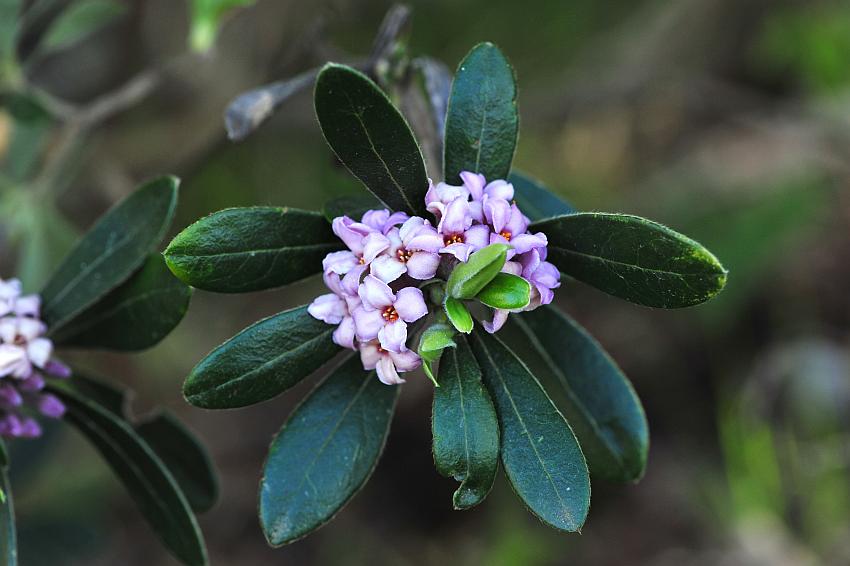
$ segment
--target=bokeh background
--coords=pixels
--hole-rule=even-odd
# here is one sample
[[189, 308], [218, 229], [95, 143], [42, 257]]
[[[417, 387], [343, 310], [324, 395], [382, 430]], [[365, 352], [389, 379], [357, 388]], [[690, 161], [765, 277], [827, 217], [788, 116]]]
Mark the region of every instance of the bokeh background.
[[[452, 482], [435, 473], [430, 450], [430, 385], [422, 375], [411, 376], [402, 396], [385, 454], [369, 484], [334, 521], [308, 538], [283, 549], [267, 548], [256, 518], [256, 490], [268, 443], [300, 396], [317, 380], [310, 379], [285, 396], [243, 410], [212, 412], [189, 407], [180, 396], [181, 381], [203, 354], [250, 322], [309, 300], [317, 292], [315, 279], [271, 292], [229, 296], [196, 292], [188, 317], [172, 336], [149, 352], [132, 356], [64, 354], [66, 358], [134, 388], [138, 413], [162, 403], [181, 416], [207, 444], [221, 474], [222, 501], [200, 519], [214, 564], [451, 565], [805, 565], [850, 563], [850, 42], [850, 4], [843, 0], [552, 0], [519, 3], [499, 0], [415, 0], [410, 50], [455, 66], [472, 44], [490, 39], [512, 59], [520, 81], [521, 134], [515, 165], [541, 179], [580, 209], [630, 212], [658, 220], [705, 243], [731, 270], [727, 290], [705, 306], [677, 311], [658, 311], [634, 306], [573, 283], [558, 290], [557, 303], [595, 334], [633, 381], [647, 411], [652, 443], [646, 477], [636, 485], [593, 484], [593, 505], [582, 535], [564, 535], [548, 529], [526, 512], [503, 478], [483, 505], [469, 512], [451, 511]], [[48, 178], [50, 186], [4, 183], [0, 213], [0, 274], [22, 273], [32, 290], [93, 219], [147, 178], [169, 172], [184, 179], [175, 232], [206, 213], [230, 206], [271, 204], [316, 209], [328, 198], [361, 190], [334, 162], [315, 121], [309, 91], [294, 97], [245, 142], [228, 142], [221, 117], [228, 101], [241, 92], [300, 72], [328, 60], [351, 61], [367, 53], [389, 3], [376, 0], [263, 0], [229, 15], [212, 49], [202, 54], [189, 49], [190, 7], [182, 0], [127, 0], [119, 18], [62, 49], [31, 52], [24, 70], [27, 81], [53, 96], [62, 119], [39, 117], [22, 124], [0, 109], [0, 159], [8, 178]], [[13, 475], [24, 565], [170, 565], [167, 556], [97, 454], [73, 431], [55, 426], [42, 442], [16, 442]], [[92, 108], [117, 89], [125, 92], [127, 103], [92, 119]]]

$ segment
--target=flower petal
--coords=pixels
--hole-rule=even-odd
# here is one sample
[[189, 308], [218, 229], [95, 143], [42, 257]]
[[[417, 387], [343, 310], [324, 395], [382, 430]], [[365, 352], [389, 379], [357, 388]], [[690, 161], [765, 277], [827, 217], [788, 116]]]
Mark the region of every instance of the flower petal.
[[373, 370], [382, 357], [378, 347], [378, 343], [374, 341], [362, 343], [359, 346], [361, 361], [365, 370]]
[[53, 345], [52, 341], [46, 338], [38, 338], [29, 341], [27, 345], [27, 354], [31, 363], [40, 368], [43, 368], [52, 354], [53, 350]]
[[491, 181], [484, 189], [484, 193], [491, 198], [502, 199], [506, 201], [510, 201], [514, 199], [514, 188], [512, 184], [502, 179]]
[[483, 321], [483, 327], [487, 332], [492, 334], [500, 330], [507, 320], [509, 311], [504, 309], [494, 309], [493, 321]]
[[386, 322], [382, 316], [380, 311], [376, 310], [368, 311], [361, 307], [354, 310], [352, 313], [353, 320], [355, 324], [355, 331], [357, 339], [362, 342], [372, 340], [377, 338], [379, 332], [383, 327]]
[[342, 319], [339, 325], [334, 331], [332, 336], [334, 343], [342, 347], [350, 349], [356, 349], [354, 339], [355, 341], [356, 330], [354, 320], [350, 315]]
[[489, 226], [482, 224], [478, 224], [470, 227], [464, 234], [464, 242], [472, 246], [476, 250], [480, 249], [489, 245], [490, 233], [491, 232]]
[[359, 263], [357, 256], [351, 251], [344, 250], [327, 254], [322, 263], [324, 272], [331, 272], [343, 275], [347, 273]]
[[465, 243], [455, 243], [440, 249], [439, 252], [452, 255], [462, 262], [466, 262], [470, 254], [474, 251], [473, 246]]
[[389, 355], [398, 371], [403, 372], [412, 371], [419, 367], [422, 362], [420, 356], [411, 350], [407, 350], [400, 352], [389, 352]]
[[441, 259], [438, 254], [421, 251], [418, 251], [413, 253], [406, 263], [407, 274], [411, 277], [418, 280], [427, 280], [434, 277], [439, 266]]
[[471, 225], [472, 221], [469, 211], [469, 204], [465, 197], [459, 197], [450, 202], [447, 207], [438, 227], [438, 231], [444, 235], [457, 234], [462, 234]]
[[532, 249], [546, 247], [548, 242], [545, 236], [541, 231], [536, 234], [531, 234], [525, 233], [511, 238], [510, 243], [517, 254], [526, 253]]
[[389, 351], [398, 352], [402, 351], [406, 349], [407, 333], [407, 324], [402, 320], [398, 320], [384, 325], [378, 332], [378, 339], [382, 348]]
[[497, 198], [489, 198], [484, 201], [483, 207], [484, 213], [487, 220], [492, 226], [494, 232], [499, 233], [503, 231], [511, 216], [511, 205], [505, 200]]
[[406, 287], [398, 291], [394, 307], [401, 319], [407, 322], [413, 322], [426, 315], [428, 311], [424, 300], [422, 291], [416, 287]]
[[331, 293], [318, 296], [311, 303], [308, 307], [308, 313], [315, 318], [329, 324], [339, 324], [348, 313], [346, 302], [340, 297], [335, 294]]
[[33, 294], [18, 298], [15, 300], [14, 313], [20, 316], [27, 316], [38, 317], [40, 312], [40, 307], [41, 301], [38, 295]]
[[398, 374], [392, 360], [388, 355], [384, 355], [378, 362], [376, 368], [377, 376], [381, 382], [387, 385], [396, 385], [405, 383], [405, 380], [401, 379]]
[[485, 177], [481, 174], [475, 173], [468, 171], [464, 171], [460, 173], [460, 177], [471, 196], [473, 200], [481, 200], [484, 193], [484, 189], [486, 182]]
[[374, 260], [370, 266], [370, 273], [385, 283], [389, 283], [396, 280], [407, 271], [406, 264], [395, 257], [383, 255]]
[[386, 308], [394, 303], [396, 299], [388, 285], [383, 281], [371, 274], [368, 274], [358, 288], [358, 292], [363, 304], [364, 309], [369, 310], [374, 310]]
[[390, 247], [390, 240], [383, 234], [375, 232], [366, 236], [363, 241], [363, 253], [362, 257], [365, 263], [368, 264], [372, 262], [379, 254]]

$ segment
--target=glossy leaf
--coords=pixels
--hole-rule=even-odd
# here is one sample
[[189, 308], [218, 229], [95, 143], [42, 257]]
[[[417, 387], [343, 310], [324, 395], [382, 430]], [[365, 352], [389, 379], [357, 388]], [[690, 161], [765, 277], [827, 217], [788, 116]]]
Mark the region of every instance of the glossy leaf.
[[472, 299], [489, 283], [495, 278], [506, 262], [506, 254], [510, 247], [506, 244], [492, 244], [471, 254], [466, 263], [460, 263], [452, 270], [446, 285], [446, 290], [449, 296], [458, 299]]
[[483, 174], [488, 180], [507, 179], [515, 149], [518, 131], [517, 91], [513, 69], [498, 47], [490, 43], [481, 43], [474, 47], [459, 65], [454, 80], [449, 101], [445, 130], [444, 163], [445, 181], [451, 184], [460, 184], [459, 172], [470, 171]]
[[529, 231], [543, 231], [548, 236], [548, 259], [564, 273], [608, 293], [641, 305], [665, 308], [677, 308], [691, 306], [708, 300], [721, 291], [726, 282], [727, 273], [715, 256], [700, 244], [660, 224], [632, 215], [596, 213], [578, 213], [533, 223]]
[[149, 348], [164, 339], [179, 323], [187, 311], [192, 293], [191, 289], [172, 275], [160, 254], [152, 254], [140, 270], [127, 281], [50, 336], [56, 345], [65, 347], [100, 348], [113, 350], [132, 351]]
[[571, 318], [553, 307], [547, 306], [512, 318], [519, 332], [515, 344], [518, 351], [534, 373], [544, 382], [569, 421], [581, 445], [593, 477], [620, 482], [636, 481], [642, 477], [646, 464], [649, 441], [648, 425], [641, 403], [628, 379], [599, 343]]
[[119, 418], [130, 423], [139, 435], [157, 455], [172, 475], [194, 511], [203, 513], [213, 506], [218, 496], [218, 482], [214, 466], [202, 444], [177, 418], [168, 411], [159, 409], [152, 415], [138, 422], [131, 421], [129, 414], [130, 391], [102, 380], [89, 377], [75, 371], [73, 378], [66, 383], [66, 387], [115, 414]]
[[274, 546], [288, 544], [306, 535], [331, 520], [365, 483], [371, 474], [383, 449], [400, 387], [383, 385], [373, 372], [364, 371], [359, 357], [352, 355], [311, 393], [293, 413], [273, 441], [264, 468], [260, 489], [260, 518], [267, 540]]
[[574, 213], [576, 209], [548, 189], [540, 182], [521, 172], [514, 170], [509, 174], [508, 181], [514, 186], [514, 199], [518, 207], [532, 222], [557, 216]]
[[219, 489], [214, 467], [207, 452], [190, 431], [170, 412], [163, 411], [135, 425], [136, 430], [166, 465], [183, 492], [193, 510], [197, 512], [205, 512], [212, 508], [217, 501]]
[[379, 87], [365, 75], [348, 66], [329, 64], [322, 69], [317, 79], [315, 93], [315, 110], [326, 141], [341, 161], [372, 193], [392, 210], [425, 215], [424, 200], [429, 184], [421, 151], [406, 121]]
[[329, 225], [319, 213], [287, 208], [272, 207], [227, 208], [199, 220], [182, 231], [171, 241], [164, 254], [169, 267], [176, 276], [189, 285], [209, 291], [228, 293], [240, 293], [278, 287], [320, 272], [323, 258], [328, 253], [342, 248], [342, 243], [333, 233]]
[[215, 349], [196, 365], [184, 383], [183, 392], [188, 402], [199, 407], [213, 409], [238, 408], [270, 399], [298, 383], [334, 356], [341, 349], [331, 340], [335, 327], [311, 317], [305, 305], [278, 314], [255, 323]]
[[476, 296], [477, 300], [490, 307], [501, 309], [519, 309], [528, 305], [530, 301], [530, 283], [524, 278], [509, 273], [498, 273]]
[[383, 208], [384, 206], [380, 201], [370, 194], [364, 194], [341, 197], [327, 201], [323, 207], [323, 213], [328, 222], [332, 222], [336, 217], [347, 216], [353, 219], [360, 220], [366, 211]]
[[9, 462], [5, 443], [0, 439], [0, 452], [2, 452], [2, 463], [0, 463], [0, 492], [2, 496], [0, 500], [0, 556], [5, 566], [14, 566], [18, 565], [17, 556], [17, 543], [16, 524], [12, 492], [8, 474]]
[[423, 331], [421, 335], [417, 352], [423, 362], [422, 367], [427, 376], [431, 379], [435, 386], [440, 387], [434, 375], [431, 364], [439, 360], [445, 348], [454, 348], [456, 344], [453, 339], [456, 330], [450, 325], [443, 322], [438, 322], [430, 326]]
[[437, 469], [444, 477], [452, 477], [461, 482], [453, 497], [454, 508], [458, 510], [468, 509], [482, 502], [492, 487], [498, 467], [499, 449], [499, 428], [493, 403], [481, 380], [481, 372], [465, 338], [461, 336], [458, 340], [457, 348], [445, 353], [439, 369], [440, 388], [435, 389], [432, 414], [433, 452]]
[[179, 487], [176, 481], [163, 462], [129, 424], [112, 412], [80, 394], [66, 384], [50, 385], [50, 390], [65, 403], [67, 410], [64, 419], [79, 429], [101, 453], [106, 461], [127, 489], [142, 514], [170, 552], [184, 563], [191, 565], [207, 565], [206, 551], [202, 536], [188, 502]]
[[171, 222], [177, 202], [178, 179], [174, 177], [162, 177], [144, 185], [103, 216], [91, 230], [83, 236], [53, 275], [42, 293], [42, 317], [54, 333], [68, 323], [78, 314], [92, 305], [107, 293], [128, 279], [144, 262], [150, 252], [154, 250], [162, 239]]
[[519, 496], [536, 516], [554, 528], [566, 531], [578, 531], [585, 521], [590, 501], [590, 484], [587, 466], [580, 447], [570, 427], [536, 379], [518, 357], [497, 338], [483, 332], [476, 332], [471, 339], [472, 349], [481, 369], [484, 382], [492, 397], [499, 418], [501, 438], [501, 458], [507, 476]]
[[462, 301], [451, 297], [446, 297], [444, 304], [444, 311], [449, 321], [456, 330], [462, 333], [468, 334], [472, 331], [474, 324], [472, 317], [468, 309]]

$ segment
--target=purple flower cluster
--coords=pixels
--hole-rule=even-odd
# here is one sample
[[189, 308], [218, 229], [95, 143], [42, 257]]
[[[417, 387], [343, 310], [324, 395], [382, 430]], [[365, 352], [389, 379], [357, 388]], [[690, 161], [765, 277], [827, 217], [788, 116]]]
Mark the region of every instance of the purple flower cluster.
[[[515, 204], [513, 186], [502, 179], [488, 183], [481, 174], [462, 172], [463, 185], [431, 184], [426, 195], [426, 209], [435, 215], [436, 227], [428, 220], [400, 212], [392, 213], [386, 210], [369, 210], [358, 223], [347, 216], [335, 218], [332, 225], [334, 233], [347, 245], [347, 250], [328, 254], [323, 262], [325, 284], [332, 292], [316, 298], [307, 309], [312, 316], [329, 324], [338, 325], [333, 335], [334, 341], [341, 346], [359, 351], [365, 369], [376, 369], [379, 379], [386, 384], [404, 383], [398, 373], [412, 370], [422, 365], [419, 356], [407, 347], [408, 325], [427, 315], [428, 309], [418, 283], [434, 278], [441, 263], [466, 262], [472, 253], [493, 243], [505, 243], [511, 246], [503, 271], [525, 278], [531, 285], [531, 302], [523, 310], [530, 310], [553, 301], [553, 290], [560, 285], [558, 269], [546, 261], [547, 239], [543, 232], [528, 233], [529, 220]], [[495, 308], [493, 320], [484, 322], [484, 328], [493, 334], [506, 323], [509, 311]]]
[[66, 412], [63, 404], [56, 396], [41, 392], [45, 385], [45, 377], [66, 378], [70, 376], [70, 368], [52, 358], [54, 344], [44, 336], [47, 327], [39, 318], [40, 298], [36, 295], [21, 296], [21, 282], [15, 279], [5, 281], [0, 278], [0, 437], [38, 437], [41, 433], [41, 428], [34, 415], [39, 414], [52, 418], [59, 418]]

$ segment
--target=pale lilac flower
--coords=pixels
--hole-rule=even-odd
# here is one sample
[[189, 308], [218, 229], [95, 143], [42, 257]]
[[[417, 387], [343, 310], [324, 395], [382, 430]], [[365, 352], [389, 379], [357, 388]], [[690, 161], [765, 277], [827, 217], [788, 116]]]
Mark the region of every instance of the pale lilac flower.
[[426, 209], [433, 214], [439, 221], [444, 214], [447, 206], [452, 202], [459, 198], [467, 201], [470, 196], [469, 190], [464, 186], [456, 186], [441, 182], [435, 185], [429, 181], [429, 188], [425, 196], [426, 205]]
[[414, 370], [421, 365], [421, 358], [413, 351], [406, 349], [400, 352], [394, 352], [383, 348], [378, 342], [374, 340], [360, 344], [360, 354], [364, 369], [369, 370], [375, 369], [380, 381], [388, 385], [396, 385], [406, 382], [397, 374]]
[[386, 283], [390, 283], [405, 273], [414, 279], [425, 280], [433, 278], [440, 263], [440, 258], [437, 252], [443, 247], [443, 240], [429, 222], [419, 217], [411, 217], [399, 228], [392, 228], [385, 236], [387, 243], [386, 253], [376, 258], [371, 264], [370, 273], [374, 275]]
[[377, 338], [384, 349], [399, 352], [404, 350], [407, 337], [407, 323], [411, 323], [427, 315], [427, 307], [421, 290], [415, 287], [404, 287], [395, 294], [388, 285], [371, 274], [366, 276], [359, 289], [359, 293], [362, 305], [352, 312], [358, 340], [365, 342]]
[[338, 275], [334, 273], [325, 273], [324, 278], [325, 284], [333, 292], [317, 297], [308, 307], [308, 311], [311, 316], [328, 324], [337, 325], [337, 329], [333, 332], [333, 341], [340, 346], [351, 349], [356, 349], [354, 341], [355, 335], [354, 321], [350, 313], [360, 305], [359, 295], [347, 293]]
[[550, 304], [555, 296], [553, 290], [561, 285], [560, 280], [560, 272], [554, 265], [546, 261], [546, 248], [531, 250], [520, 259], [523, 266], [522, 276], [531, 283], [531, 302], [525, 310], [532, 310], [541, 305]]
[[471, 253], [489, 245], [490, 235], [490, 228], [485, 224], [473, 224], [473, 218], [470, 213], [469, 203], [462, 198], [457, 198], [448, 205], [438, 227], [439, 232], [443, 238], [444, 246], [438, 251], [452, 255], [462, 262], [466, 262]]
[[394, 227], [405, 222], [409, 217], [405, 212], [397, 212], [391, 214], [389, 210], [383, 209], [381, 210], [370, 210], [363, 214], [361, 222], [378, 232], [385, 234]]
[[0, 318], [0, 435], [10, 437], [34, 437], [41, 434], [41, 427], [32, 417], [23, 415], [21, 411], [34, 410], [48, 418], [59, 418], [64, 414], [65, 408], [61, 401], [53, 395], [40, 393], [45, 385], [45, 377], [64, 378], [70, 376], [70, 369], [53, 357], [53, 342], [44, 336], [48, 327], [38, 318], [40, 309], [40, 298], [35, 295], [21, 296], [21, 286], [17, 280], [0, 281], [0, 312], [4, 313]]

